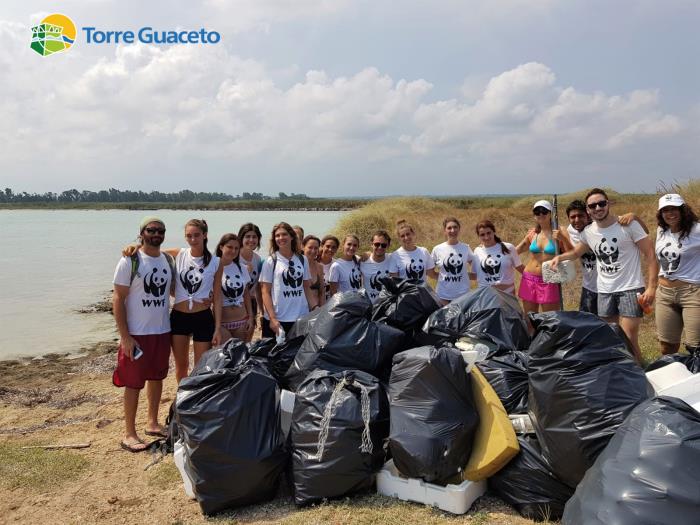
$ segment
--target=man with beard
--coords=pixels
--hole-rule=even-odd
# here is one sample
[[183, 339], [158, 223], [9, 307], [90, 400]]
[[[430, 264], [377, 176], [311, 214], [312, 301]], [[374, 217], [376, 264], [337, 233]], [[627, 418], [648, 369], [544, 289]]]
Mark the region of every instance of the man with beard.
[[169, 301], [174, 265], [172, 258], [160, 250], [166, 229], [163, 221], [156, 217], [145, 217], [140, 224], [140, 246], [132, 256], [122, 257], [117, 265], [114, 276], [113, 311], [120, 338], [117, 366], [113, 375], [114, 386], [125, 388], [124, 400], [125, 434], [120, 446], [131, 453], [146, 450], [147, 445], [138, 435], [135, 422], [140, 391], [146, 386], [148, 403], [146, 435], [165, 436], [165, 428], [158, 423], [158, 411], [162, 390], [162, 381], [167, 375], [169, 365], [170, 341]]
[[[560, 260], [572, 260], [582, 256], [589, 250], [595, 254], [597, 263], [598, 315], [606, 321], [618, 323], [632, 344], [636, 360], [641, 363], [641, 354], [638, 341], [639, 329], [643, 312], [641, 305], [650, 306], [654, 300], [658, 278], [658, 264], [655, 257], [653, 244], [647, 234], [637, 220], [633, 220], [627, 225], [619, 224], [617, 216], [611, 213], [609, 200], [604, 190], [595, 188], [588, 192], [585, 201], [588, 212], [593, 222], [584, 228], [580, 235], [580, 242], [574, 249], [554, 258], [551, 265], [554, 270]], [[640, 252], [644, 254], [648, 268], [647, 285], [645, 290], [641, 267]]]

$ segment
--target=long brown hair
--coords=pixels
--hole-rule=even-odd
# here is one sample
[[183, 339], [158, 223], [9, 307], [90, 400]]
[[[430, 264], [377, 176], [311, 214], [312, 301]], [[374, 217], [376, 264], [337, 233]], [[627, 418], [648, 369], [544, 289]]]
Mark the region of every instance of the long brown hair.
[[269, 252], [271, 256], [273, 254], [280, 249], [279, 248], [275, 240], [275, 232], [279, 229], [284, 229], [290, 235], [291, 239], [291, 249], [293, 254], [298, 253], [299, 249], [299, 240], [296, 233], [291, 225], [285, 222], [281, 222], [273, 226], [271, 236], [269, 243], [270, 247]]
[[493, 223], [489, 220], [483, 220], [476, 224], [475, 230], [478, 236], [480, 228], [484, 228], [491, 229], [494, 233], [494, 240], [501, 246], [502, 254], [509, 254], [510, 250], [506, 246], [502, 240], [496, 235], [496, 229]]
[[225, 233], [221, 238], [216, 248], [215, 252], [217, 257], [222, 257], [223, 254], [222, 247], [231, 241], [237, 241], [239, 245], [239, 251], [237, 257], [233, 260], [239, 267], [240, 265], [239, 261], [241, 244], [239, 237], [235, 234], [231, 233]]
[[198, 228], [204, 234], [203, 245], [203, 255], [204, 267], [208, 266], [209, 262], [211, 261], [212, 255], [208, 249], [207, 245], [208, 239], [208, 228], [206, 220], [202, 219], [190, 219], [185, 225], [185, 229], [189, 226], [193, 226]]
[[[679, 207], [680, 217], [680, 232], [679, 241], [689, 236], [694, 225], [699, 221], [697, 216], [690, 206], [684, 203]], [[658, 210], [656, 216], [658, 225], [664, 232], [668, 230], [669, 226], [663, 218], [662, 210]]]

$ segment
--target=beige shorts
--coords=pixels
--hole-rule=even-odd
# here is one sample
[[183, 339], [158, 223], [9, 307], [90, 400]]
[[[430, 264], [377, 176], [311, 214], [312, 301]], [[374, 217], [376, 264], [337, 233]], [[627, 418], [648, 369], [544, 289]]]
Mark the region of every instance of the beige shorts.
[[659, 285], [657, 290], [655, 316], [658, 338], [662, 342], [676, 344], [681, 343], [681, 334], [685, 328], [685, 345], [700, 346], [700, 286], [691, 284], [672, 288]]

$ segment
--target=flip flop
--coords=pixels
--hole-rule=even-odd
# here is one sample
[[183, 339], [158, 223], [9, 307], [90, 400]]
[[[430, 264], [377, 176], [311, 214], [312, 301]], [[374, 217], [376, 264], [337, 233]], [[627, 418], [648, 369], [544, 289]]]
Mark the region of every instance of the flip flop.
[[[139, 441], [131, 444], [124, 442], [126, 441], [121, 441], [121, 448], [126, 451], [133, 453], [143, 452], [148, 449], [148, 445], [142, 441]], [[144, 448], [139, 448], [142, 444]]]
[[166, 430], [150, 431], [146, 430], [145, 432], [144, 430], [145, 435], [154, 437], [167, 438], [167, 432]]

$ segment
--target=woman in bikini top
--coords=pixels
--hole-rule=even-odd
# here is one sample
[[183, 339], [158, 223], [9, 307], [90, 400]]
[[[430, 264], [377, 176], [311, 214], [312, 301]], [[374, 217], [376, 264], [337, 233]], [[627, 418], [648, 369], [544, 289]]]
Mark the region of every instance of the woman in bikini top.
[[310, 305], [310, 309], [314, 309], [321, 306], [325, 303], [325, 286], [323, 265], [317, 260], [321, 244], [320, 239], [313, 235], [308, 235], [303, 238], [302, 245], [303, 252], [309, 262], [309, 268], [312, 283], [310, 286], [315, 303]]

